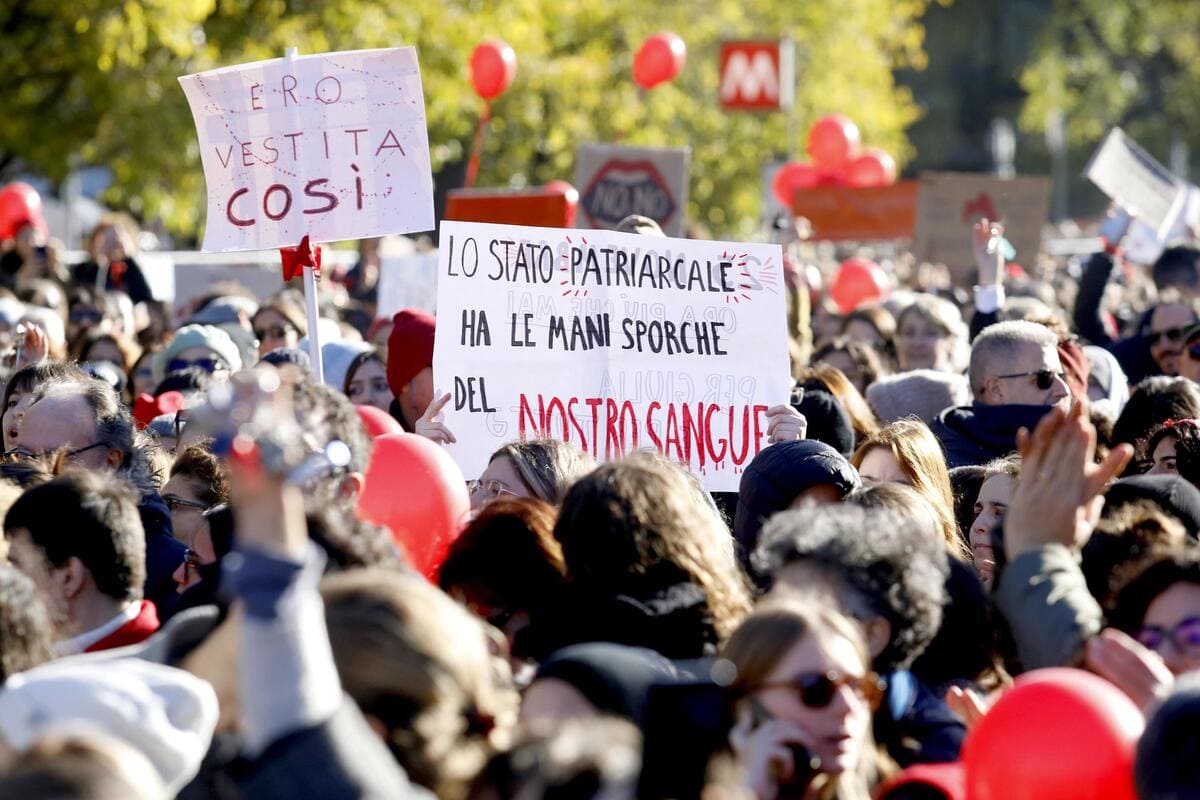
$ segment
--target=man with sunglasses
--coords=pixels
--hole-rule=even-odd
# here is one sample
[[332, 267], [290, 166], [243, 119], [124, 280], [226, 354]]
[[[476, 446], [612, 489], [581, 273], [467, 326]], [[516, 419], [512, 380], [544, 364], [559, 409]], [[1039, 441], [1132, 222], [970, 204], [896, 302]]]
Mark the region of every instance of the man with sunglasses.
[[1023, 427], [1032, 430], [1039, 420], [1055, 405], [1067, 407], [1071, 399], [1059, 354], [1057, 336], [1045, 326], [1026, 321], [1016, 320], [998, 323], [985, 329], [973, 342], [968, 377], [975, 401], [970, 405], [951, 408], [942, 412], [931, 427], [943, 446], [949, 468], [982, 464], [1015, 451], [1017, 431]]
[[1200, 324], [1194, 324], [1181, 336], [1182, 348], [1178, 361], [1178, 372], [1179, 376], [1200, 384]]

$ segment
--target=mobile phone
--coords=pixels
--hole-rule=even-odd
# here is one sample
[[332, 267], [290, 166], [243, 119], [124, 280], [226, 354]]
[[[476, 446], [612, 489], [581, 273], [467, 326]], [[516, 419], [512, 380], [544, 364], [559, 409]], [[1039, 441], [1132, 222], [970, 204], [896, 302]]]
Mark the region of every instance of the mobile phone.
[[[790, 751], [792, 763], [791, 775], [785, 778], [781, 773], [773, 776], [778, 787], [777, 798], [802, 798], [820, 768], [820, 760], [809, 751], [802, 743], [787, 743], [786, 747]], [[758, 700], [752, 697], [748, 700], [751, 717], [751, 724], [755, 728], [771, 719], [770, 715]]]

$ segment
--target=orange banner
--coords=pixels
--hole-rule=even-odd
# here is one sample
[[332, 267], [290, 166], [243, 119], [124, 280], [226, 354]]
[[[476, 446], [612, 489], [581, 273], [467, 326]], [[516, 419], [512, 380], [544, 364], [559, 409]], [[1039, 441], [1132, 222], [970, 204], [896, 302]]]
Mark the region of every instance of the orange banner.
[[570, 227], [567, 198], [564, 194], [543, 192], [515, 192], [500, 190], [453, 190], [449, 192], [444, 216], [446, 220], [545, 227]]
[[912, 238], [916, 219], [918, 182], [914, 181], [903, 181], [891, 186], [878, 188], [857, 188], [833, 186], [798, 190], [793, 197], [793, 214], [809, 220], [813, 228], [813, 238], [820, 240], [847, 240], [864, 241]]

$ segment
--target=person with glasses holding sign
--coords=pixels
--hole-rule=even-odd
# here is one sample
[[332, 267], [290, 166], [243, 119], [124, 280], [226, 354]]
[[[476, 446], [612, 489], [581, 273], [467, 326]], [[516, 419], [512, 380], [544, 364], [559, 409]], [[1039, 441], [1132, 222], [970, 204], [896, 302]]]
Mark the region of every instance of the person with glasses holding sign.
[[985, 329], [975, 340], [972, 346], [968, 377], [974, 400], [973, 404], [944, 410], [931, 427], [945, 449], [948, 468], [984, 464], [1016, 450], [1016, 432], [1022, 428], [1031, 429], [1054, 406], [1066, 407], [1071, 398], [1059, 354], [1057, 336], [1044, 326], [1021, 319], [994, 324]]

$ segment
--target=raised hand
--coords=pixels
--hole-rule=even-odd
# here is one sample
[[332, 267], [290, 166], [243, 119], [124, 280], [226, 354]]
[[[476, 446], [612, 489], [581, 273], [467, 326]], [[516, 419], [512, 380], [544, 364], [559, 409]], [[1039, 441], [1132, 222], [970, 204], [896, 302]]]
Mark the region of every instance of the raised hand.
[[439, 397], [435, 396], [426, 410], [413, 426], [415, 433], [440, 444], [456, 443], [456, 438], [450, 430], [438, 417], [445, 406], [451, 398], [451, 394], [447, 393]]

